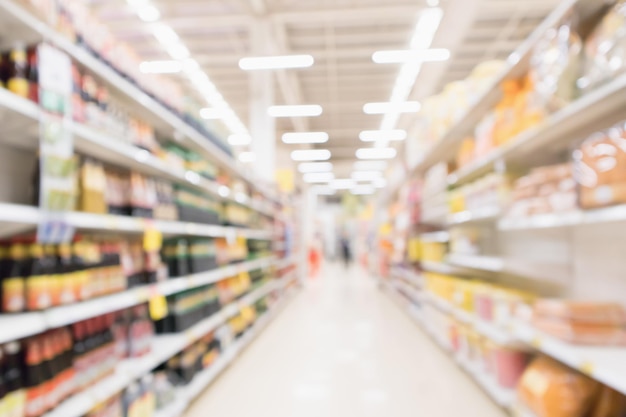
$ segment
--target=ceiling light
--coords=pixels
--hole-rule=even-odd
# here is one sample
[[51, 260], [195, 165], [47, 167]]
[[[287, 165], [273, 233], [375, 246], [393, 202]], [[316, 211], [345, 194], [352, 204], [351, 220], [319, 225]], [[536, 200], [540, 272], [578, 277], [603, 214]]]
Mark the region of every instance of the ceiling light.
[[436, 7], [439, 6], [440, 2], [439, 0], [427, 0], [427, 2], [428, 6], [432, 7]]
[[359, 137], [361, 141], [366, 142], [375, 142], [380, 140], [395, 141], [404, 141], [407, 137], [407, 132], [404, 130], [372, 130], [370, 131], [364, 131], [360, 133]]
[[355, 171], [365, 171], [369, 170], [382, 171], [386, 169], [388, 165], [387, 161], [356, 161], [353, 166]]
[[372, 181], [372, 186], [376, 188], [385, 188], [387, 185], [388, 184], [386, 179], [384, 178], [379, 178]]
[[158, 24], [152, 25], [152, 32], [155, 37], [162, 45], [167, 47], [172, 45], [178, 42], [179, 38], [176, 32], [170, 27], [164, 24], [160, 23]]
[[413, 62], [441, 62], [449, 60], [451, 55], [448, 49], [435, 48], [433, 49], [409, 50], [400, 50], [378, 51], [373, 54], [372, 58], [375, 63], [382, 64], [393, 64]]
[[331, 172], [324, 172], [322, 173], [308, 173], [303, 176], [303, 181], [307, 183], [325, 183], [334, 180], [334, 174]]
[[200, 110], [200, 115], [203, 119], [208, 120], [216, 120], [221, 119], [225, 117], [229, 114], [233, 114], [231, 109], [208, 108], [205, 108]]
[[315, 149], [311, 150], [299, 150], [291, 152], [291, 158], [295, 161], [325, 161], [330, 159], [332, 155], [329, 150], [318, 150]]
[[358, 186], [351, 188], [350, 192], [354, 195], [371, 195], [375, 193], [376, 189], [372, 186], [365, 185], [363, 186]]
[[320, 116], [323, 112], [323, 108], [318, 105], [288, 105], [284, 106], [273, 106], [268, 109], [268, 116], [278, 118], [283, 117], [315, 117]]
[[397, 154], [396, 149], [392, 148], [363, 148], [356, 151], [356, 157], [359, 159], [368, 160], [391, 159], [395, 158]]
[[332, 189], [339, 190], [347, 190], [352, 188], [356, 186], [356, 184], [354, 180], [350, 179], [337, 179], [332, 181], [331, 181], [329, 185]]
[[137, 9], [137, 14], [140, 19], [145, 22], [154, 22], [158, 20], [161, 16], [159, 10], [155, 7], [151, 5], [146, 5]]
[[285, 56], [250, 57], [246, 58], [242, 58], [239, 62], [239, 67], [243, 70], [263, 70], [282, 69], [305, 68], [313, 66], [314, 62], [315, 62], [313, 56], [309, 55], [287, 55]]
[[177, 44], [170, 45], [166, 47], [166, 49], [168, 53], [173, 59], [180, 60], [188, 59], [190, 57], [190, 53], [186, 46], [181, 43], [177, 43]]
[[285, 133], [282, 137], [282, 141], [286, 144], [319, 144], [328, 142], [329, 137], [328, 133], [322, 132], [294, 132], [290, 133]]
[[140, 72], [147, 74], [169, 74], [178, 73], [182, 71], [182, 64], [177, 61], [167, 61], [145, 61], [140, 64]]
[[316, 186], [312, 188], [313, 192], [319, 195], [334, 195], [337, 193], [336, 190], [326, 186]]
[[317, 163], [313, 162], [308, 163], [303, 163], [299, 164], [298, 169], [299, 173], [312, 173], [325, 172], [329, 172], [333, 170], [333, 164], [328, 162], [319, 162]]
[[252, 152], [242, 152], [239, 156], [239, 160], [244, 163], [251, 163], [255, 161], [256, 161], [256, 155]]
[[246, 146], [251, 144], [252, 140], [252, 139], [251, 135], [247, 134], [231, 134], [228, 139], [228, 143], [232, 146]]
[[356, 180], [357, 181], [371, 181], [382, 177], [382, 173], [379, 171], [357, 171], [352, 173], [352, 179]]
[[[411, 113], [415, 113], [419, 112], [421, 108], [421, 104], [416, 101], [403, 101], [401, 102], [392, 102], [370, 103], [365, 104], [363, 109], [366, 114], [388, 114]], [[383, 130], [389, 130], [387, 129], [380, 129]]]

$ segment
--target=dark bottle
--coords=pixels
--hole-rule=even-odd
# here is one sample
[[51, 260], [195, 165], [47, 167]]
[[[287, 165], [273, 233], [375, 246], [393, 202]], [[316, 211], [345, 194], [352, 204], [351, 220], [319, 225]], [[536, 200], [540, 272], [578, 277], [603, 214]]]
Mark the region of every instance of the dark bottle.
[[57, 248], [53, 245], [44, 245], [44, 263], [45, 273], [48, 277], [49, 294], [51, 299], [50, 302], [51, 306], [57, 306], [61, 304], [60, 297], [62, 286], [62, 275], [60, 269], [60, 261], [57, 255]]
[[29, 89], [28, 98], [35, 103], [39, 103], [39, 78], [38, 55], [38, 48], [39, 47], [35, 46], [28, 49], [27, 53], [28, 59], [28, 77]]
[[74, 270], [71, 247], [69, 244], [64, 243], [58, 246], [58, 267], [60, 276], [59, 279], [60, 284], [59, 293], [59, 298], [60, 304], [68, 304], [76, 301], [74, 292], [73, 281], [73, 274]]
[[14, 46], [9, 55], [7, 88], [12, 92], [22, 97], [27, 98], [29, 94], [28, 67], [28, 59], [26, 49], [23, 44], [17, 42]]
[[6, 385], [7, 393], [7, 397], [8, 416], [23, 416], [26, 400], [25, 383], [22, 365], [24, 362], [23, 351], [19, 342], [12, 342], [5, 345], [4, 351], [5, 355], [4, 370], [4, 381]]
[[13, 244], [10, 249], [9, 253], [10, 259], [10, 263], [7, 275], [2, 280], [2, 311], [9, 313], [23, 312], [25, 308], [25, 284], [24, 269], [27, 261], [26, 256], [26, 248], [21, 244]]
[[25, 285], [27, 309], [31, 311], [43, 310], [51, 307], [52, 303], [52, 288], [51, 277], [49, 268], [46, 263], [43, 245], [37, 244], [30, 245], [30, 256], [27, 260], [25, 274]]
[[42, 385], [43, 405], [45, 412], [56, 406], [55, 399], [56, 384], [55, 371], [56, 367], [55, 362], [55, 355], [53, 341], [50, 333], [41, 336], [41, 351], [42, 355], [41, 372], [43, 382]]
[[29, 339], [26, 345], [25, 376], [26, 400], [26, 408], [25, 417], [38, 417], [42, 415], [45, 409], [45, 381], [43, 367], [43, 350], [40, 337]]

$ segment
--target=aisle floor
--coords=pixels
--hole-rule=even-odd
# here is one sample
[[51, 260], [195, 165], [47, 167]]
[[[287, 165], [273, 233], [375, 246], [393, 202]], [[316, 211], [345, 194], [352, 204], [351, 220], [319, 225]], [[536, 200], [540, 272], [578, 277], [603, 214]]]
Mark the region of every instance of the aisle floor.
[[250, 347], [190, 408], [185, 417], [362, 417], [502, 417], [506, 415], [402, 312], [364, 271], [355, 267], [348, 272], [342, 267], [330, 265], [324, 268], [321, 277], [308, 281], [307, 285]]

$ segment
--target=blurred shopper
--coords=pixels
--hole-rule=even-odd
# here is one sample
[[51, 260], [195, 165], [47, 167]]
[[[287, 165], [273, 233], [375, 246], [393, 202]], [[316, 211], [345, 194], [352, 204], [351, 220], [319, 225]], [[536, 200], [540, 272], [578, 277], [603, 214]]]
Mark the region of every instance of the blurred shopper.
[[352, 254], [350, 241], [347, 236], [348, 235], [343, 234], [341, 238], [340, 243], [341, 249], [341, 253], [345, 267], [348, 268], [351, 266], [352, 260]]

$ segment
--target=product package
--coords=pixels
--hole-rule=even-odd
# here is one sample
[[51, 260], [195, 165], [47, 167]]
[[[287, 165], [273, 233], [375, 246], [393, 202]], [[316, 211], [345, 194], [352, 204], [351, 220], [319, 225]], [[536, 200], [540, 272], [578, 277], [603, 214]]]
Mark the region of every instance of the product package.
[[599, 383], [547, 357], [539, 357], [531, 363], [521, 378], [518, 388], [518, 393], [521, 399], [537, 417], [585, 417], [592, 406], [599, 389]]

